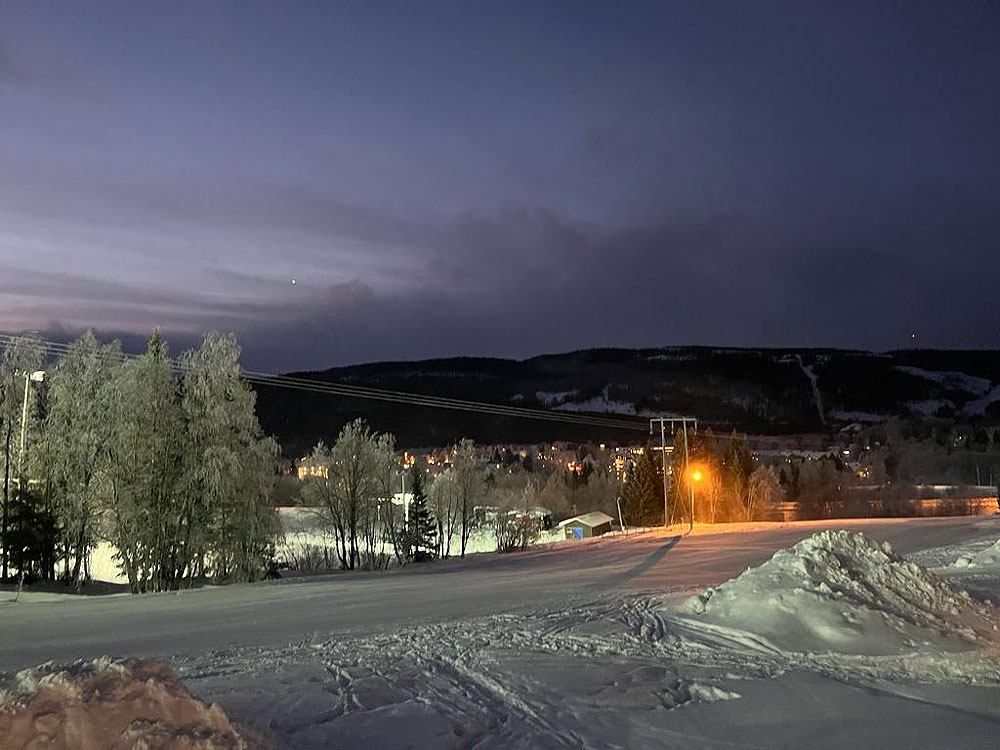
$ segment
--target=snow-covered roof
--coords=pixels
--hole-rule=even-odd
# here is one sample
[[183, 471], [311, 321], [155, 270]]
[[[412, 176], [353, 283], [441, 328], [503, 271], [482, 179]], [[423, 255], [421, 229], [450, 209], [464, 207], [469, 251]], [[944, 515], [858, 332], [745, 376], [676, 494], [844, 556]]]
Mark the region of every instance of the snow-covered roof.
[[595, 511], [576, 516], [565, 520], [559, 523], [558, 526], [561, 527], [571, 523], [578, 522], [586, 526], [595, 527], [606, 523], [610, 523], [614, 520], [604, 512]]

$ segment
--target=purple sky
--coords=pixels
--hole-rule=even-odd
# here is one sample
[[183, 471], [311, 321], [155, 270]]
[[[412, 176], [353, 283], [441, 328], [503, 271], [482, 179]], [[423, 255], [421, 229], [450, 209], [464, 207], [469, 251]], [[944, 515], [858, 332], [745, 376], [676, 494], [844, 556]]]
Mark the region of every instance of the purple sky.
[[178, 345], [211, 328], [237, 331], [252, 367], [285, 371], [361, 361], [466, 354], [520, 356], [585, 347], [697, 344], [885, 348], [926, 347], [1000, 347], [1000, 5], [986, 1], [923, 3], [893, 3], [489, 3], [13, 2], [0, 4], [0, 330], [39, 329], [64, 334], [89, 325], [106, 332], [144, 333], [159, 324]]

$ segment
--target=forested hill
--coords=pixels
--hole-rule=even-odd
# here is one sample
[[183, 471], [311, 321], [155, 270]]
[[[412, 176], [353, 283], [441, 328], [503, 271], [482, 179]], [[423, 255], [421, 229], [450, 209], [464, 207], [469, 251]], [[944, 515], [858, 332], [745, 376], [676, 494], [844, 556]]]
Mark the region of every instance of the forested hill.
[[[692, 414], [718, 426], [763, 433], [822, 431], [857, 421], [878, 421], [894, 416], [935, 416], [1000, 421], [1000, 351], [905, 350], [885, 353], [824, 349], [733, 349], [698, 347], [672, 347], [659, 349], [596, 349], [517, 360], [486, 358], [457, 358], [365, 364], [294, 375], [320, 380], [494, 403], [565, 411], [641, 415], [665, 413]], [[287, 457], [303, 456], [318, 439], [331, 441], [346, 421], [361, 416], [377, 429], [394, 432], [401, 447], [443, 445], [466, 435], [482, 442], [534, 442], [561, 439], [615, 440], [636, 435], [529, 420], [504, 418], [264, 387], [259, 388], [258, 410], [264, 428], [279, 439]]]

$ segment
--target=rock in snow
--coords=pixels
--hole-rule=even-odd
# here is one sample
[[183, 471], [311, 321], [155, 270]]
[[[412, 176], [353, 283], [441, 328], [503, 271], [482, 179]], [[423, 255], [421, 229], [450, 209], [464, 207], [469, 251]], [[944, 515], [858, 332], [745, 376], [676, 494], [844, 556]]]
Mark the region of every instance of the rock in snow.
[[206, 705], [192, 697], [164, 661], [130, 659], [120, 662], [103, 658], [91, 662], [81, 661], [69, 666], [57, 667], [48, 664], [6, 677], [0, 684], [0, 745], [7, 750], [22, 748], [72, 748], [76, 750], [169, 748], [173, 750], [253, 750], [265, 746], [260, 737], [242, 728], [237, 729], [217, 704]]
[[874, 655], [903, 653], [928, 643], [954, 650], [1000, 642], [1000, 611], [977, 601], [932, 572], [897, 555], [887, 543], [880, 544], [863, 535], [846, 531], [822, 531], [807, 538], [790, 548], [776, 552], [770, 560], [717, 587], [709, 588], [682, 604], [678, 613], [688, 630], [700, 627], [718, 634], [727, 641], [746, 641], [747, 645], [799, 652], [833, 652]]

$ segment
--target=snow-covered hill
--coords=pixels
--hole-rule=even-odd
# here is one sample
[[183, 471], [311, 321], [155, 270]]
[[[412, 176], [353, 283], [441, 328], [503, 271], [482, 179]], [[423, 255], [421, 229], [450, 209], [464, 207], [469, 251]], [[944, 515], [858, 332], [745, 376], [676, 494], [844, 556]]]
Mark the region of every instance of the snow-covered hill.
[[[702, 347], [676, 347], [661, 349], [599, 349], [536, 357], [522, 361], [481, 358], [375, 363], [302, 374], [315, 379], [524, 407], [640, 417], [652, 414], [697, 414], [706, 422], [751, 432], [794, 432], [820, 430], [855, 421], [881, 421], [894, 416], [967, 416], [1000, 418], [1000, 351], [975, 352], [912, 350], [884, 353], [837, 350], [725, 349]], [[553, 439], [607, 439], [608, 431], [450, 411], [260, 387], [259, 410], [264, 428], [277, 435], [288, 456], [302, 455], [320, 438], [329, 440], [345, 421], [362, 415], [379, 429], [392, 431], [404, 446], [441, 445], [466, 435], [483, 442], [537, 442]]]

